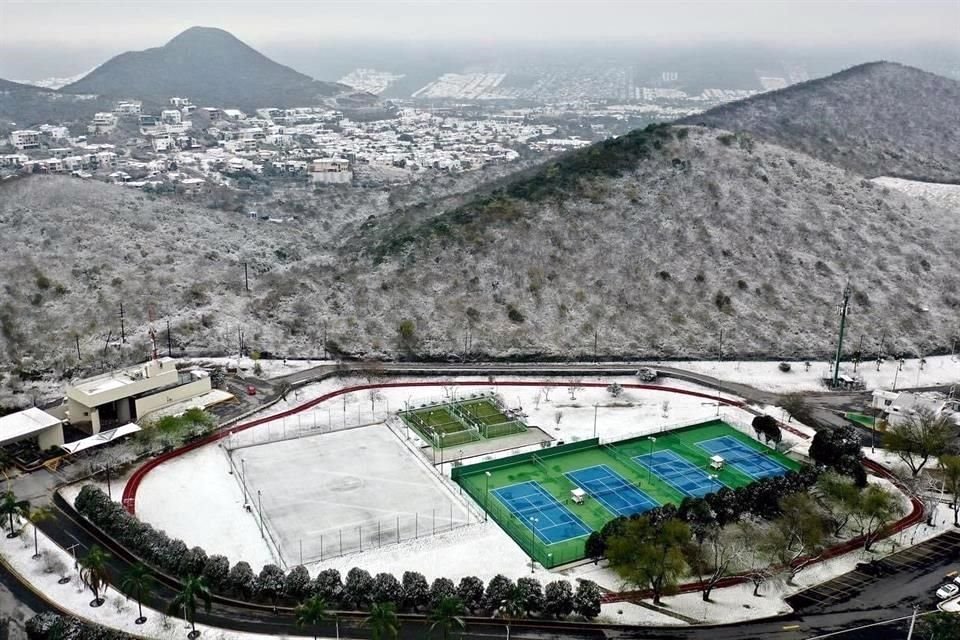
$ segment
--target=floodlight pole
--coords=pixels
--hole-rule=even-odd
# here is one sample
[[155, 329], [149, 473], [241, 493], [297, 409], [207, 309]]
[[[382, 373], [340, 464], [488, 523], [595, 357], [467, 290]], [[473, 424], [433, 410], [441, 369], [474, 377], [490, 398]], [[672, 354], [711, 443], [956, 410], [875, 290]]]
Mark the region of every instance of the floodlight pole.
[[839, 334], [835, 358], [833, 375], [832, 380], [832, 387], [836, 388], [838, 384], [840, 361], [844, 336], [846, 316], [847, 316], [849, 300], [851, 291], [848, 283], [844, 288], [842, 302], [839, 310], [840, 320]]
[[259, 520], [261, 536], [263, 539], [264, 535], [263, 519], [262, 512], [262, 492], [258, 488], [258, 508]]
[[648, 484], [651, 480], [652, 458], [652, 454], [653, 446], [656, 441], [656, 437], [652, 436], [648, 436], [648, 440], [650, 444], [650, 448], [649, 459], [647, 467], [648, 475]]
[[484, 515], [484, 522], [487, 522], [488, 518], [488, 512], [489, 490], [489, 483], [491, 475], [490, 471], [485, 471], [485, 482]]
[[597, 438], [597, 420], [598, 404], [595, 403], [594, 408], [593, 432], [593, 438]]
[[532, 525], [531, 534], [531, 574], [533, 574], [535, 570], [535, 559], [536, 527], [538, 520], [536, 517], [531, 516], [529, 519]]

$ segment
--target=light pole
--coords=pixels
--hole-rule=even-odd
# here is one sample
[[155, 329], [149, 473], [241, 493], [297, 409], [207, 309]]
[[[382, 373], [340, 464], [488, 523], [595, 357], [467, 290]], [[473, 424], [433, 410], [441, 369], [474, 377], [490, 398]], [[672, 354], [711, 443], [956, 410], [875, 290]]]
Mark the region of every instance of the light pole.
[[650, 448], [649, 452], [647, 468], [648, 473], [647, 476], [648, 484], [651, 480], [651, 471], [653, 462], [652, 460], [653, 446], [656, 441], [657, 440], [655, 436], [648, 436], [648, 440], [650, 444]]
[[875, 452], [876, 430], [876, 413], [872, 417], [872, 433], [871, 448], [871, 452]]
[[487, 522], [488, 518], [488, 512], [489, 490], [489, 483], [491, 475], [490, 471], [485, 471], [485, 482], [484, 515], [484, 522]]
[[598, 404], [594, 403], [594, 409], [593, 432], [593, 438], [597, 438], [597, 420]]
[[264, 536], [264, 532], [262, 510], [262, 492], [258, 488], [258, 510], [260, 530], [262, 539]]
[[531, 574], [535, 573], [534, 572], [534, 563], [536, 536], [536, 527], [539, 520], [535, 517], [531, 516], [529, 519], [532, 525], [531, 542]]

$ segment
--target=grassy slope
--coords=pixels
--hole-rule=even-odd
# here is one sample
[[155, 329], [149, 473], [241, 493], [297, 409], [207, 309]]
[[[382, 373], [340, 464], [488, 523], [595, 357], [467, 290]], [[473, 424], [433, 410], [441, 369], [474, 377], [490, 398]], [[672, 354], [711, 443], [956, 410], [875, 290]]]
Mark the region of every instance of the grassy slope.
[[701, 124], [728, 130], [749, 132], [768, 141], [791, 148], [870, 177], [885, 175], [939, 182], [960, 182], [960, 82], [894, 63], [880, 62], [860, 65], [830, 76], [714, 108], [702, 114], [685, 118], [682, 123]]

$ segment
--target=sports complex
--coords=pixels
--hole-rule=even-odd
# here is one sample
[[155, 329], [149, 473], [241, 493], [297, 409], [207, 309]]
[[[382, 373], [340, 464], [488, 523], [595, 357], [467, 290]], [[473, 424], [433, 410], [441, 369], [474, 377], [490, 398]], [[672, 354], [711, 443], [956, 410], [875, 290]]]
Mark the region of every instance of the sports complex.
[[723, 421], [715, 420], [705, 423], [609, 443], [592, 439], [453, 469], [453, 477], [522, 548], [545, 567], [554, 567], [584, 558], [584, 539], [616, 517], [637, 515], [663, 504], [679, 504], [685, 497], [700, 497], [727, 487], [733, 490], [765, 477], [780, 475], [800, 468], [799, 464], [744, 434]]

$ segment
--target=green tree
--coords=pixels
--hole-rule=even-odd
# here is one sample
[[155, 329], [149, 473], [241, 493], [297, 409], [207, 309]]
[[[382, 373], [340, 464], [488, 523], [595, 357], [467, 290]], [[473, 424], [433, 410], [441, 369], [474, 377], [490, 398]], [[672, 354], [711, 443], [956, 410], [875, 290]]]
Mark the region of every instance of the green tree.
[[90, 606], [99, 606], [103, 604], [103, 600], [100, 596], [100, 591], [109, 584], [109, 575], [108, 562], [110, 555], [97, 545], [93, 545], [84, 557], [79, 560], [81, 581], [95, 594]]
[[505, 584], [502, 593], [502, 599], [496, 609], [504, 619], [506, 625], [507, 639], [509, 640], [511, 627], [513, 621], [523, 618], [526, 613], [526, 593], [524, 589], [515, 584]]
[[872, 545], [877, 539], [881, 531], [891, 522], [903, 515], [904, 508], [897, 495], [881, 486], [876, 484], [869, 484], [861, 493], [853, 511], [853, 516], [859, 525], [861, 533], [864, 537], [864, 550], [869, 551]]
[[816, 495], [819, 503], [827, 514], [834, 536], [840, 536], [850, 519], [860, 500], [860, 490], [849, 477], [840, 474], [833, 471], [827, 471], [820, 475], [816, 483]]
[[682, 521], [671, 518], [655, 525], [647, 516], [628, 521], [622, 533], [610, 537], [607, 546], [607, 557], [612, 567], [629, 583], [641, 588], [649, 588], [653, 593], [653, 604], [660, 604], [661, 596], [672, 592], [686, 568], [683, 550], [691, 538], [690, 528]]
[[709, 602], [711, 592], [722, 578], [729, 575], [734, 562], [740, 556], [742, 549], [739, 539], [731, 532], [716, 526], [707, 528], [703, 536], [696, 536], [686, 547], [686, 561], [698, 578], [702, 589], [702, 598], [704, 602]]
[[940, 467], [943, 474], [944, 482], [944, 490], [948, 492], [952, 495], [951, 507], [954, 515], [954, 526], [960, 526], [960, 456], [956, 455], [944, 455], [940, 457]]
[[313, 629], [313, 636], [315, 640], [317, 639], [318, 635], [316, 627], [323, 621], [330, 619], [331, 615], [329, 611], [328, 602], [319, 596], [314, 595], [297, 606], [294, 613], [296, 626], [299, 628], [309, 627]]
[[457, 597], [448, 597], [442, 599], [430, 613], [427, 620], [430, 622], [429, 631], [432, 634], [436, 629], [440, 631], [442, 640], [447, 640], [451, 631], [461, 632], [466, 629], [466, 624], [464, 619], [465, 611], [463, 603]]
[[401, 346], [408, 348], [412, 347], [415, 341], [415, 335], [416, 327], [414, 322], [409, 319], [403, 319], [398, 326], [398, 333], [400, 340]]
[[893, 452], [908, 465], [914, 478], [920, 473], [931, 457], [938, 457], [946, 453], [952, 438], [953, 426], [947, 415], [937, 415], [925, 408], [921, 408], [902, 422], [889, 426], [883, 438], [884, 447]]
[[42, 522], [46, 521], [52, 518], [53, 514], [52, 509], [48, 505], [28, 509], [27, 519], [32, 526], [34, 534], [35, 552], [33, 559], [38, 559], [42, 556], [39, 551], [38, 540], [38, 525]]
[[136, 624], [143, 624], [146, 620], [142, 610], [142, 600], [152, 591], [154, 584], [154, 578], [148, 567], [141, 563], [137, 563], [130, 568], [124, 575], [120, 585], [121, 590], [129, 597], [134, 597], [138, 605], [138, 617], [135, 621]]
[[199, 634], [195, 626], [195, 621], [198, 601], [203, 603], [205, 611], [209, 612], [211, 608], [211, 594], [203, 578], [195, 576], [189, 576], [183, 580], [181, 590], [170, 604], [169, 612], [174, 615], [182, 610], [191, 626], [190, 638], [196, 638]]
[[13, 538], [17, 536], [19, 532], [15, 529], [14, 520], [15, 517], [21, 517], [25, 518], [29, 516], [30, 508], [30, 503], [26, 500], [18, 500], [14, 493], [10, 490], [5, 491], [0, 501], [0, 518], [4, 517], [8, 517], [10, 530], [6, 537]]
[[757, 543], [765, 554], [787, 574], [787, 583], [792, 584], [793, 578], [818, 556], [823, 544], [826, 529], [823, 519], [811, 497], [804, 493], [796, 493], [787, 496], [780, 501], [782, 516], [773, 522], [771, 526]]
[[368, 615], [363, 621], [363, 625], [370, 629], [372, 640], [394, 640], [398, 637], [400, 624], [396, 611], [396, 606], [392, 603], [377, 603], [373, 604]]
[[941, 612], [937, 612], [926, 616], [918, 621], [918, 626], [919, 636], [925, 640], [954, 640], [960, 636], [960, 616], [955, 613]]

